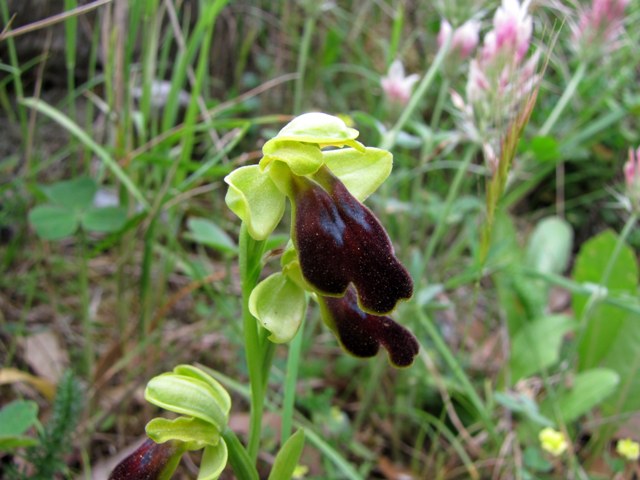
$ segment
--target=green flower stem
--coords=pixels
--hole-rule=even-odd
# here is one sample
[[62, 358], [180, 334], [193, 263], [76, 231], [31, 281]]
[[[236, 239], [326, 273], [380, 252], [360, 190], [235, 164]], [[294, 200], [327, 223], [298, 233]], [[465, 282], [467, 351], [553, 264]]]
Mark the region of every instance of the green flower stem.
[[453, 204], [459, 192], [463, 179], [466, 174], [477, 149], [477, 145], [470, 145], [467, 149], [464, 157], [457, 171], [446, 198], [444, 206], [440, 215], [434, 231], [430, 238], [422, 263], [420, 273], [421, 271], [420, 279], [422, 277], [446, 228], [447, 219], [451, 210]]
[[283, 445], [289, 437], [292, 430], [297, 378], [304, 333], [304, 320], [296, 335], [290, 343], [289, 348], [287, 362], [287, 368], [284, 389], [284, 397], [281, 415], [282, 419], [281, 428], [281, 445]]
[[462, 388], [477, 411], [484, 426], [494, 444], [498, 445], [500, 441], [491, 418], [490, 414], [460, 365], [435, 326], [432, 320], [422, 309], [418, 304], [415, 304], [415, 311], [420, 323], [424, 327], [434, 344], [437, 351], [442, 357], [460, 383]]
[[583, 79], [585, 75], [587, 67], [587, 62], [581, 62], [568, 84], [562, 95], [556, 104], [550, 115], [539, 131], [539, 135], [544, 136], [549, 134], [555, 125], [560, 116], [564, 111], [572, 97], [575, 95], [578, 86]]
[[445, 76], [442, 81], [439, 91], [435, 106], [434, 107], [430, 125], [431, 130], [434, 131], [438, 126], [447, 96], [449, 88], [449, 79]]
[[221, 434], [228, 448], [228, 460], [234, 471], [236, 478], [251, 480], [259, 480], [259, 476], [256, 469], [255, 464], [252, 460], [234, 432], [227, 427]]
[[249, 432], [248, 453], [250, 459], [255, 463], [258, 453], [261, 431], [261, 427], [264, 404], [264, 394], [266, 383], [265, 374], [269, 369], [271, 355], [266, 355], [269, 351], [264, 347], [269, 343], [262, 340], [257, 320], [250, 313], [248, 303], [250, 294], [258, 281], [262, 266], [261, 263], [265, 242], [254, 240], [249, 234], [245, 223], [243, 222], [241, 229], [239, 241], [239, 263], [242, 288], [242, 309], [245, 349], [251, 392], [250, 428]]
[[304, 80], [306, 67], [312, 38], [315, 27], [316, 20], [315, 15], [309, 15], [305, 21], [298, 58], [294, 95], [294, 114], [300, 114], [302, 109], [302, 101], [304, 90]]
[[379, 148], [386, 150], [391, 150], [395, 145], [398, 133], [402, 130], [405, 125], [418, 106], [431, 84], [435, 78], [436, 74], [440, 69], [448, 51], [451, 39], [449, 37], [439, 50], [432, 64], [420, 82], [417, 88], [413, 94], [407, 106], [403, 111], [396, 123], [384, 136]]

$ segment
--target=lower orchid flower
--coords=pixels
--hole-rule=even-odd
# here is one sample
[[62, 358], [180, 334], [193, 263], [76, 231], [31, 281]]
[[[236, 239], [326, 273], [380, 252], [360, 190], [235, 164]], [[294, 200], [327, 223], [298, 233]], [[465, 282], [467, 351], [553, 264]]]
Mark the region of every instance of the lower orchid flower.
[[362, 311], [358, 306], [354, 289], [350, 287], [342, 298], [320, 297], [318, 301], [321, 308], [323, 320], [335, 334], [343, 347], [352, 354], [358, 357], [371, 357], [376, 355], [381, 345], [387, 350], [391, 363], [398, 367], [406, 367], [412, 364], [419, 350], [419, 343], [410, 331], [387, 316], [377, 316]]

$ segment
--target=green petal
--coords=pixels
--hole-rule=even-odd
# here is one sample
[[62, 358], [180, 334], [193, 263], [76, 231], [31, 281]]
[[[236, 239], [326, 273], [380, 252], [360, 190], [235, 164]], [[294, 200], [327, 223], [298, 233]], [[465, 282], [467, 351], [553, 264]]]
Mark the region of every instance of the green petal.
[[269, 339], [276, 343], [285, 343], [293, 339], [298, 330], [306, 311], [307, 300], [303, 289], [281, 272], [278, 272], [268, 277], [255, 287], [249, 298], [249, 310], [271, 334]]
[[217, 404], [220, 405], [224, 412], [228, 415], [231, 407], [231, 399], [229, 394], [223, 386], [209, 374], [198, 368], [191, 365], [177, 365], [173, 371], [176, 374], [191, 377], [203, 381], [208, 384], [211, 388]]
[[308, 175], [316, 172], [323, 165], [323, 156], [319, 146], [315, 144], [290, 141], [282, 141], [275, 139], [266, 142], [263, 148], [263, 152], [264, 156], [260, 162], [260, 166], [261, 170], [265, 170], [271, 162], [278, 160], [286, 163], [294, 174], [299, 175]]
[[207, 446], [204, 450], [197, 479], [200, 480], [214, 480], [218, 478], [226, 466], [228, 458], [228, 450], [225, 442], [223, 440], [214, 446]]
[[375, 148], [366, 148], [364, 152], [349, 148], [323, 152], [324, 162], [334, 175], [339, 178], [353, 196], [361, 202], [377, 189], [390, 174], [393, 161], [391, 152]]
[[258, 165], [240, 167], [224, 178], [229, 187], [225, 200], [228, 206], [247, 226], [249, 234], [256, 240], [264, 240], [271, 234], [281, 219], [285, 208], [285, 196], [278, 189], [269, 176], [261, 171]]
[[178, 440], [186, 443], [193, 444], [191, 449], [198, 449], [202, 448], [206, 445], [217, 445], [220, 440], [220, 434], [214, 425], [199, 419], [191, 417], [179, 417], [172, 420], [161, 418], [156, 418], [147, 423], [145, 429], [148, 436], [157, 443], [163, 443], [170, 440]]
[[226, 405], [218, 403], [218, 393], [206, 382], [189, 376], [167, 373], [154, 377], [149, 381], [145, 390], [145, 399], [155, 405], [170, 411], [198, 418], [213, 425], [221, 432], [226, 426], [228, 421], [228, 414], [226, 410]]
[[337, 117], [322, 113], [316, 112], [301, 115], [295, 118], [289, 123], [282, 128], [275, 138], [278, 141], [288, 140], [309, 143], [313, 143], [323, 146], [340, 146], [347, 145], [357, 148], [363, 148], [361, 144], [355, 141], [360, 132], [347, 126], [344, 121]]

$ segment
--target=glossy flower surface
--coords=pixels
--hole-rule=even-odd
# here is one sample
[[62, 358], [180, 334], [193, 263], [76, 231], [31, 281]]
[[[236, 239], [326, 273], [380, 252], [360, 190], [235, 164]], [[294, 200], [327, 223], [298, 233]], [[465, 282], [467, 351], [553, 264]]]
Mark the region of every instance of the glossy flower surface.
[[178, 442], [170, 442], [159, 444], [148, 438], [139, 448], [117, 465], [109, 477], [109, 480], [147, 480], [166, 479], [170, 478], [177, 465], [184, 450], [180, 448]]
[[321, 294], [339, 296], [345, 293], [350, 283], [355, 285], [360, 306], [365, 311], [376, 314], [385, 314], [394, 309], [397, 301], [412, 297], [413, 287], [411, 277], [395, 256], [392, 244], [386, 232], [372, 212], [354, 198], [345, 186], [325, 167], [314, 178], [318, 182], [302, 177], [296, 177], [293, 182], [295, 215], [294, 224], [294, 243], [299, 253], [300, 264], [305, 280]]
[[387, 316], [378, 316], [366, 313], [359, 308], [354, 288], [349, 288], [343, 297], [339, 298], [331, 297], [321, 297], [319, 301], [325, 323], [331, 328], [344, 348], [352, 354], [358, 357], [371, 357], [377, 354], [381, 345], [387, 350], [391, 363], [399, 367], [406, 367], [412, 364], [419, 350], [419, 344], [410, 331]]
[[620, 455], [628, 460], [633, 461], [637, 461], [640, 457], [640, 443], [636, 442], [631, 439], [627, 438], [618, 441], [616, 445], [616, 452]]

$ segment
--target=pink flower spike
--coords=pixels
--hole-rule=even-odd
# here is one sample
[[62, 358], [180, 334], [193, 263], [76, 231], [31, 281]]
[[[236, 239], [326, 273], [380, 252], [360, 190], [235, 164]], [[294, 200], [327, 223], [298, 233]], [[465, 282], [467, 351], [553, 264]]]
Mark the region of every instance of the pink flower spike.
[[518, 0], [503, 0], [501, 6], [497, 10], [494, 17], [493, 24], [494, 28], [486, 35], [482, 55], [484, 62], [492, 62], [495, 57], [504, 54], [507, 58], [513, 55], [516, 62], [520, 62], [528, 50], [532, 34], [533, 24], [531, 16], [528, 15], [528, 9], [529, 1], [527, 0], [521, 5]]
[[471, 55], [473, 51], [477, 46], [479, 41], [480, 22], [473, 20], [469, 20], [460, 27], [456, 29], [453, 36], [452, 45], [459, 53], [460, 59], [464, 59]]
[[387, 98], [390, 102], [402, 105], [406, 105], [411, 97], [412, 89], [414, 85], [419, 79], [419, 75], [413, 74], [406, 77], [404, 67], [401, 61], [395, 60], [390, 66], [386, 77], [381, 77], [381, 86]]
[[573, 26], [573, 34], [575, 43], [584, 51], [592, 51], [593, 53], [604, 50], [609, 51], [615, 50], [619, 46], [617, 41], [623, 30], [623, 24], [625, 16], [625, 10], [631, 0], [593, 0], [591, 7], [582, 11], [578, 24]]
[[629, 157], [628, 161], [624, 164], [624, 172], [626, 184], [630, 190], [634, 185], [634, 183], [640, 181], [640, 146], [634, 153], [634, 149], [629, 149]]
[[442, 48], [446, 40], [452, 33], [452, 26], [446, 19], [442, 19], [440, 29], [437, 38], [437, 43], [439, 48]]

